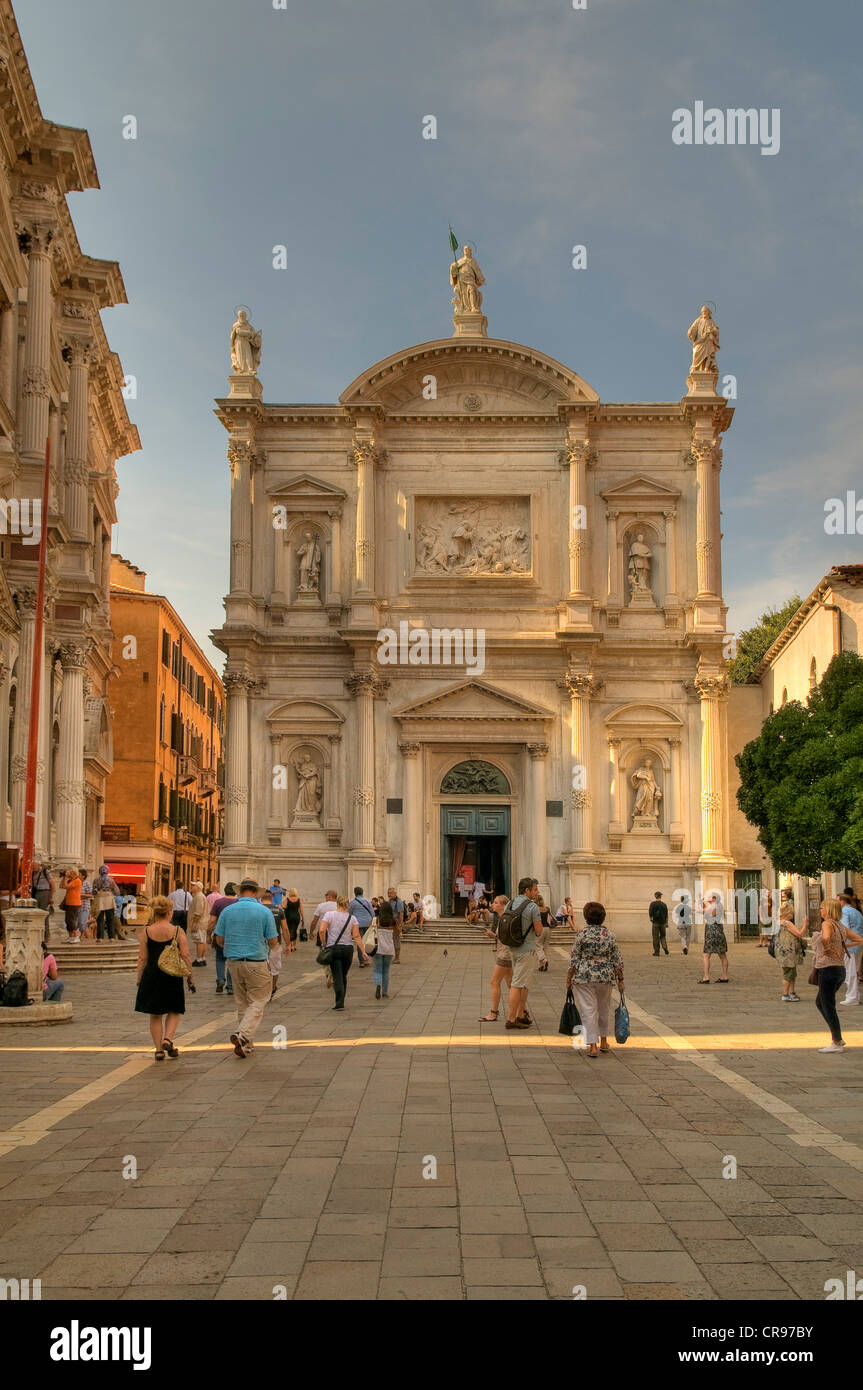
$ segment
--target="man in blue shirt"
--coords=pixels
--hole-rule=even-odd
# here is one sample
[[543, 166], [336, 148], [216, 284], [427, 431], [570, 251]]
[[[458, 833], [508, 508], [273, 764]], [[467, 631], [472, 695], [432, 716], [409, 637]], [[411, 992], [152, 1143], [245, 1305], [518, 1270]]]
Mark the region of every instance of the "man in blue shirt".
[[236, 1001], [238, 1023], [237, 1030], [229, 1036], [236, 1055], [244, 1059], [253, 1048], [254, 1038], [272, 991], [271, 979], [267, 963], [269, 952], [278, 946], [278, 936], [273, 914], [257, 900], [259, 886], [255, 880], [246, 877], [240, 884], [240, 897], [220, 911], [214, 940], [223, 950], [230, 969]]
[[[840, 1002], [844, 1005], [856, 1005], [860, 1004], [859, 991], [858, 969], [862, 947], [853, 945], [846, 948], [846, 997]], [[841, 920], [843, 926], [858, 934], [863, 933], [863, 915], [854, 905], [853, 895], [846, 889], [838, 898], [842, 905]]]
[[285, 890], [280, 885], [280, 880], [274, 878], [273, 883], [269, 890], [272, 896], [272, 903], [274, 907], [279, 908], [283, 906], [283, 899]]
[[[365, 897], [363, 887], [359, 886], [354, 888], [354, 895], [348, 906], [348, 910], [356, 919], [361, 937], [373, 920], [374, 914], [371, 902]], [[357, 957], [359, 968], [366, 968], [368, 962], [363, 960], [361, 950], [357, 946]]]

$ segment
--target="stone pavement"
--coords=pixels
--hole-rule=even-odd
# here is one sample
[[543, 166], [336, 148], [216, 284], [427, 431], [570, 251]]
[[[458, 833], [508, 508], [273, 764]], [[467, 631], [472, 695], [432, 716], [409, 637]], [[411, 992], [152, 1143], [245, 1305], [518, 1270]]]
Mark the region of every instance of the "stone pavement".
[[841, 1057], [815, 1051], [826, 1039], [809, 985], [799, 1005], [781, 1005], [778, 966], [753, 944], [733, 947], [730, 986], [699, 987], [700, 956], [653, 958], [647, 945], [624, 947], [634, 1037], [595, 1062], [556, 1033], [567, 960], [558, 949], [547, 974], [536, 976], [530, 1004], [540, 1030], [514, 1034], [476, 1021], [487, 1006], [492, 953], [484, 948], [420, 946], [409, 941], [391, 977], [392, 999], [375, 1002], [371, 970], [350, 972], [346, 1011], [335, 1018], [310, 946], [289, 959], [250, 1060], [239, 1061], [230, 1048], [231, 1000], [214, 996], [214, 969], [195, 972], [198, 988], [178, 1038], [180, 1060], [153, 1063], [146, 1019], [133, 1014], [133, 976], [77, 977], [67, 986], [75, 1021], [55, 1028], [6, 1029], [0, 1044], [0, 1277], [42, 1278], [42, 1299], [487, 1299], [570, 1299], [582, 1287], [588, 1299], [824, 1299], [824, 1280], [863, 1270], [863, 1014], [841, 1009], [850, 1047]]

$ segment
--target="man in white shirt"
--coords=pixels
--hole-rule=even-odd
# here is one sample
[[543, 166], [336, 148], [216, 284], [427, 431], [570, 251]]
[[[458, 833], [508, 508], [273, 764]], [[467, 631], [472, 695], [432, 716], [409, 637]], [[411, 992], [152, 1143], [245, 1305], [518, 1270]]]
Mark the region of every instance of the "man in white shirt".
[[338, 895], [336, 890], [328, 890], [325, 895], [325, 899], [316, 906], [314, 916], [309, 929], [309, 937], [312, 942], [316, 939], [316, 933], [318, 925], [326, 913], [332, 911], [337, 901]]
[[472, 899], [475, 904], [478, 904], [485, 895], [486, 889], [485, 885], [482, 881], [477, 880], [473, 888], [472, 895]]
[[168, 894], [169, 899], [173, 905], [172, 924], [186, 929], [187, 924], [188, 912], [193, 896], [183, 888], [181, 881], [177, 880], [175, 890]]

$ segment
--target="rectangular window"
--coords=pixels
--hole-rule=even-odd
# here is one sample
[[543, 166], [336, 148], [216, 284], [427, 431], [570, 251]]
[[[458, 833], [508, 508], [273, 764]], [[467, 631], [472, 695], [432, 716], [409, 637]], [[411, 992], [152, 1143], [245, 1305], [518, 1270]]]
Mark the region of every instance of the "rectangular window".
[[172, 826], [178, 825], [178, 805], [179, 801], [177, 791], [171, 788], [169, 799], [169, 821]]
[[172, 674], [175, 678], [179, 678], [180, 666], [180, 652], [178, 643], [174, 643], [172, 646], [172, 657], [171, 666]]
[[162, 630], [161, 639], [161, 660], [163, 665], [167, 667], [170, 666], [171, 658], [171, 647], [170, 636], [167, 630]]
[[167, 815], [167, 789], [164, 783], [160, 781], [158, 795], [158, 821], [161, 823], [165, 822]]

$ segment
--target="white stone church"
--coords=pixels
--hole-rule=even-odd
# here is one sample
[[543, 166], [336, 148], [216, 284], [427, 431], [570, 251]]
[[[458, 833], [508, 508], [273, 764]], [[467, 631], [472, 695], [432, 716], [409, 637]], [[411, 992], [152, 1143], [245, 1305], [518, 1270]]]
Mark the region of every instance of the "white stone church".
[[242, 312], [233, 329], [230, 395], [217, 402], [231, 465], [231, 574], [225, 621], [213, 639], [227, 655], [228, 733], [223, 881], [247, 873], [294, 888], [314, 904], [329, 887], [432, 895], [443, 917], [462, 910], [454, 880], [480, 881], [494, 891], [514, 892], [519, 877], [532, 873], [553, 911], [564, 896], [604, 901], [621, 938], [643, 937], [653, 891], [732, 889], [727, 718], [719, 506], [721, 439], [734, 413], [717, 389], [718, 333], [708, 309], [691, 326], [692, 365], [681, 401], [605, 404], [582, 376], [539, 350], [488, 336], [479, 268], [468, 252], [453, 265], [454, 334], [395, 353], [359, 375], [332, 405], [267, 404], [259, 384], [260, 338]]

